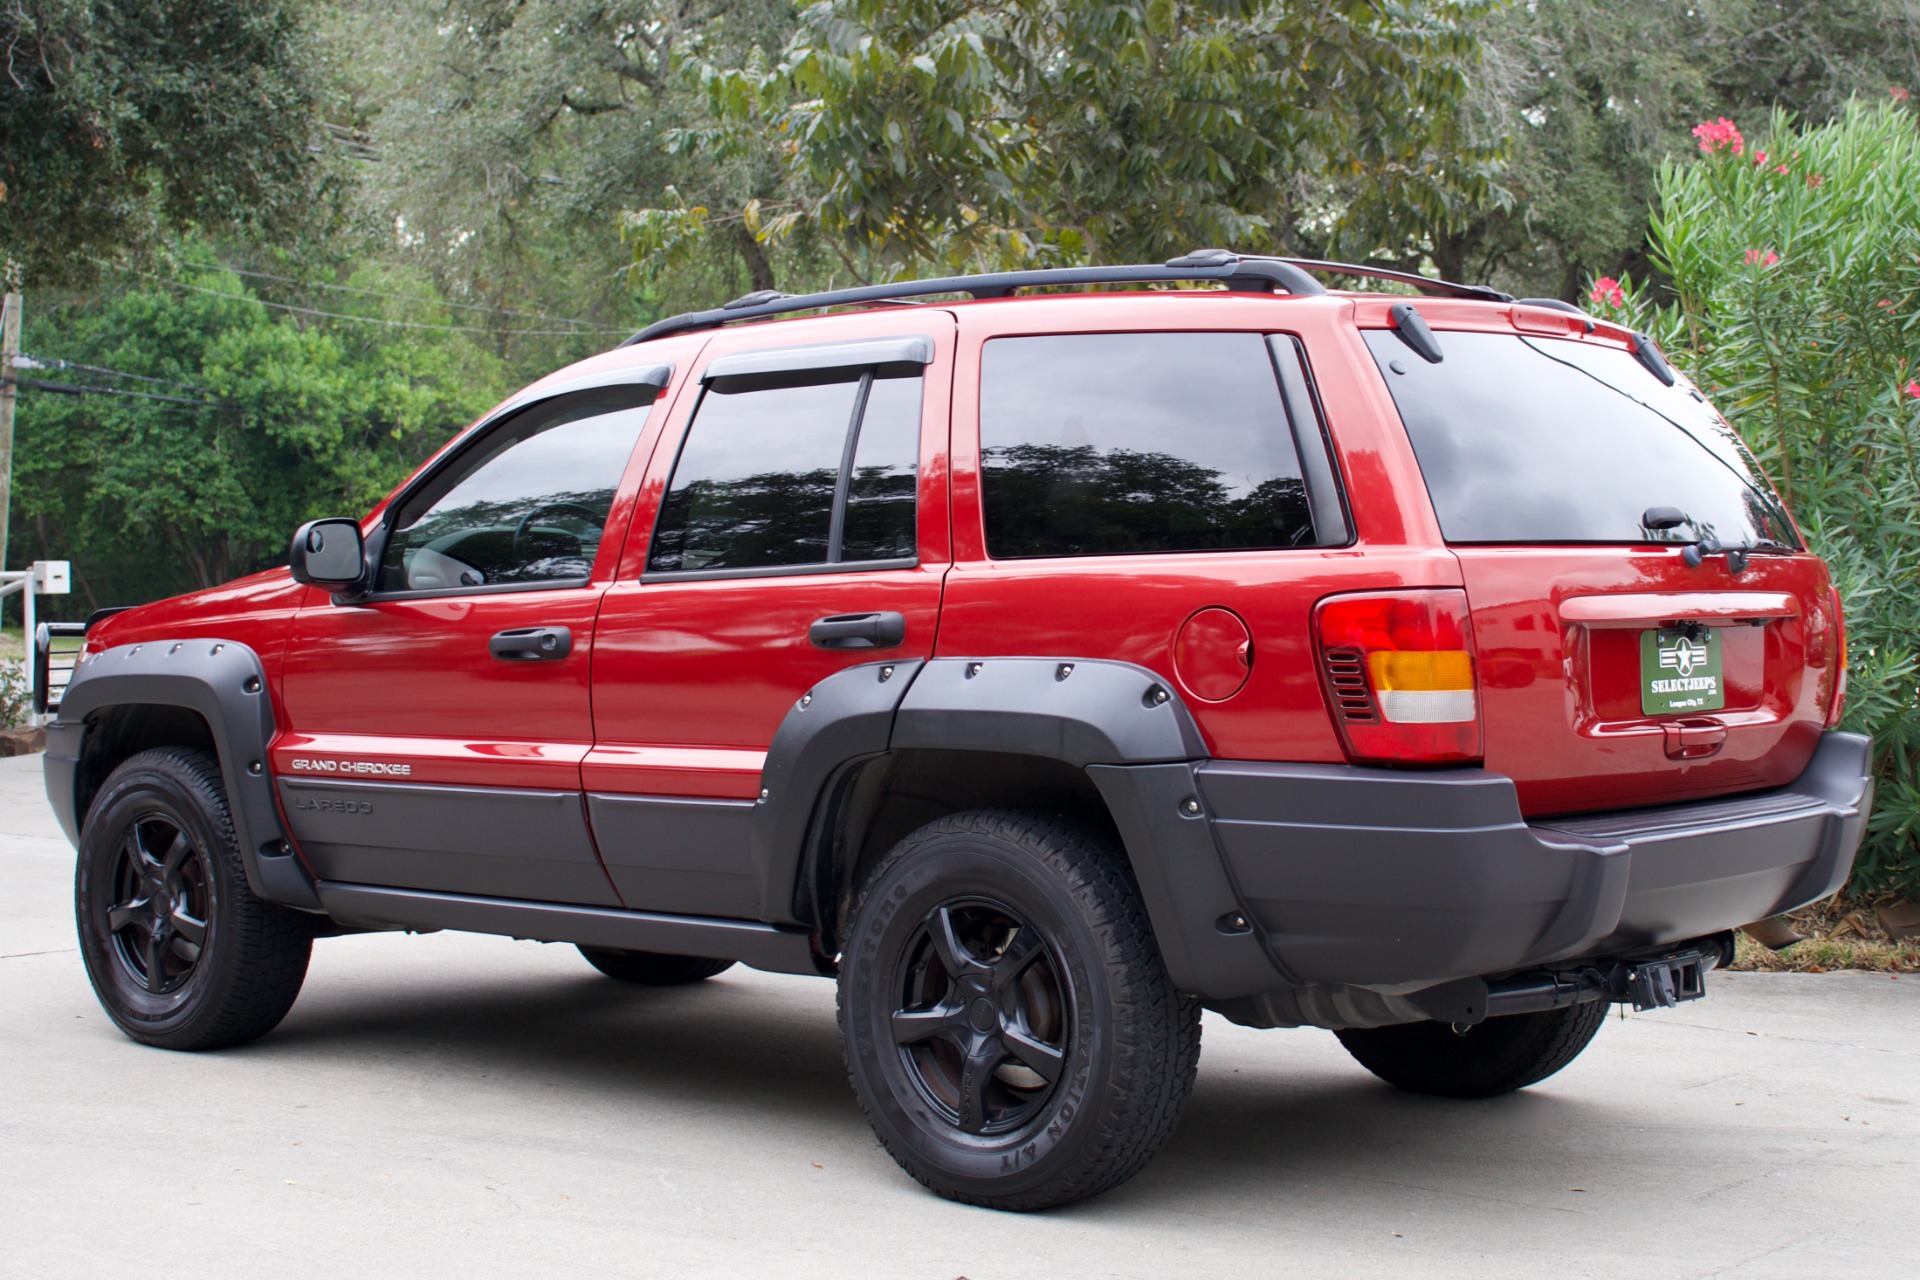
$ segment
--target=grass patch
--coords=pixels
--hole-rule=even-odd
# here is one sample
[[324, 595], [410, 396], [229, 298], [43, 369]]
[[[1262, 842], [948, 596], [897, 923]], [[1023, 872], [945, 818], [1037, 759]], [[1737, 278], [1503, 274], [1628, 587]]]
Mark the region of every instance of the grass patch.
[[1787, 919], [1804, 940], [1777, 952], [1755, 943], [1743, 933], [1739, 935], [1734, 971], [1819, 973], [1846, 970], [1894, 973], [1920, 973], [1920, 938], [1892, 939], [1879, 923], [1875, 909], [1884, 903], [1879, 900], [1865, 901], [1842, 894], [1788, 915]]

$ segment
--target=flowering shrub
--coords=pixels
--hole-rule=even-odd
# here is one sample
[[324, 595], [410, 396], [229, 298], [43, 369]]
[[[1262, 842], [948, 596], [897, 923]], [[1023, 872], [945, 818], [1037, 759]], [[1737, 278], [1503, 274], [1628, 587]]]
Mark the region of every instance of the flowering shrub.
[[1898, 98], [1877, 107], [1853, 106], [1833, 124], [1800, 130], [1777, 116], [1756, 149], [1779, 163], [1757, 164], [1740, 158], [1744, 138], [1724, 119], [1696, 127], [1702, 154], [1663, 167], [1651, 237], [1654, 260], [1671, 277], [1672, 298], [1657, 301], [1630, 280], [1618, 282], [1625, 303], [1593, 294], [1604, 315], [1650, 331], [1730, 417], [1777, 482], [1813, 547], [1829, 560], [1847, 604], [1851, 674], [1845, 726], [1873, 735], [1879, 794], [1853, 887], [1920, 897], [1920, 370], [1920, 133], [1914, 113]]

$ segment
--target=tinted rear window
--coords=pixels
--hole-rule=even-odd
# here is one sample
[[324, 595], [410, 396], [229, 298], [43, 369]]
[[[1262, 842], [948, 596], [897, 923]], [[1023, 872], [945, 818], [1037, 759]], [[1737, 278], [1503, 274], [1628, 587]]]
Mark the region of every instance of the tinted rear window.
[[[1667, 388], [1624, 349], [1599, 343], [1488, 333], [1440, 332], [1444, 361], [1429, 365], [1388, 330], [1364, 332], [1409, 433], [1446, 539], [1455, 543], [1627, 543], [1716, 539], [1728, 543], [1776, 542], [1799, 546], [1791, 524], [1739, 438], [1710, 407], [1682, 384]], [[1648, 530], [1641, 518], [1652, 507], [1679, 507], [1693, 523], [1671, 531]]]
[[981, 435], [986, 536], [990, 556], [1008, 558], [1246, 549], [1313, 545], [1314, 530], [1299, 461], [1267, 343], [1261, 334], [1178, 332], [998, 338], [986, 343], [982, 366]]

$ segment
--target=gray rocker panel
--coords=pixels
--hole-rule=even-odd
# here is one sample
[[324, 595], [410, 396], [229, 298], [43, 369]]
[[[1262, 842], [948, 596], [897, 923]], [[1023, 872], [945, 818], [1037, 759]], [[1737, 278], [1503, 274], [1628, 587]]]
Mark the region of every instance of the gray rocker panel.
[[808, 933], [759, 923], [560, 904], [532, 902], [322, 881], [317, 891], [329, 914], [342, 923], [358, 927], [469, 931], [587, 946], [735, 960], [771, 972], [818, 974]]

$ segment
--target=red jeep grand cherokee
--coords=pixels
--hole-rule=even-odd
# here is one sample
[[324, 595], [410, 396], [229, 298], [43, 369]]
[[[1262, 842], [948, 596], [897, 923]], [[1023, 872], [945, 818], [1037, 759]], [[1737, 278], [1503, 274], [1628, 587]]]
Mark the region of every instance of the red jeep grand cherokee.
[[1834, 731], [1845, 688], [1840, 601], [1736, 434], [1648, 340], [1552, 303], [1402, 276], [1424, 296], [1327, 292], [1308, 263], [1204, 251], [1161, 265], [971, 276], [796, 297], [763, 294], [669, 321], [523, 390], [461, 435], [362, 521], [318, 520], [294, 534], [290, 568], [93, 621], [48, 737], [47, 788], [78, 853], [77, 914], [87, 970], [109, 1014], [135, 1040], [182, 1050], [235, 1044], [267, 1033], [297, 996], [313, 937], [372, 929], [458, 929], [570, 943], [619, 981], [692, 983], [732, 964], [835, 977], [851, 1083], [882, 1142], [908, 1172], [942, 1195], [986, 1206], [1039, 1209], [1101, 1192], [1138, 1171], [1174, 1128], [1195, 1076], [1203, 1006], [1247, 1025], [1328, 1027], [1366, 1068], [1402, 1089], [1481, 1098], [1540, 1081], [1580, 1053], [1614, 1001], [1651, 1009], [1699, 996], [1739, 925], [1829, 895], [1847, 875], [1870, 799], [1866, 740]]

